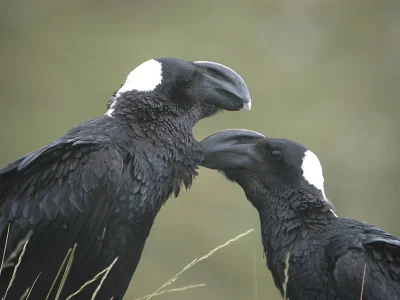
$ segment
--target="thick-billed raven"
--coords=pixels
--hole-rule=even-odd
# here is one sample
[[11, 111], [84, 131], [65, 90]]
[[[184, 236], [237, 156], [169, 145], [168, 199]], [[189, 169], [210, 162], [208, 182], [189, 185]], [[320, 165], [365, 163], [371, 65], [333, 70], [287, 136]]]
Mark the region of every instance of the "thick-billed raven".
[[228, 179], [237, 183], [242, 187], [248, 199], [260, 213], [262, 240], [267, 259], [267, 265], [271, 272], [276, 285], [283, 295], [286, 285], [286, 298], [292, 300], [359, 300], [389, 300], [400, 299], [400, 239], [372, 225], [356, 220], [338, 217], [334, 211], [324, 192], [324, 179], [321, 165], [316, 155], [298, 143], [284, 139], [267, 138], [258, 133], [245, 130], [226, 130], [214, 134], [204, 139], [201, 144], [205, 156], [204, 167], [221, 170]]
[[[140, 259], [143, 248], [157, 213], [171, 194], [178, 195], [181, 184], [188, 188], [197, 174], [197, 166], [203, 159], [198, 142], [193, 137], [192, 128], [200, 119], [211, 116], [221, 110], [237, 111], [243, 109], [250, 109], [251, 103], [249, 92], [242, 78], [230, 68], [216, 63], [201, 61], [190, 62], [170, 57], [148, 60], [131, 72], [122, 86], [111, 98], [105, 115], [78, 126], [48, 145], [13, 162], [0, 171], [0, 251], [7, 258], [29, 231], [33, 231], [11, 287], [7, 295], [7, 299], [19, 299], [26, 289], [35, 283], [29, 299], [45, 299], [68, 250], [77, 244], [73, 265], [61, 295], [62, 300], [75, 291], [118, 258], [102, 287], [96, 299], [122, 299]], [[0, 295], [4, 294], [9, 284], [13, 268], [6, 268], [1, 272]], [[90, 299], [97, 284], [91, 284], [73, 299]]]

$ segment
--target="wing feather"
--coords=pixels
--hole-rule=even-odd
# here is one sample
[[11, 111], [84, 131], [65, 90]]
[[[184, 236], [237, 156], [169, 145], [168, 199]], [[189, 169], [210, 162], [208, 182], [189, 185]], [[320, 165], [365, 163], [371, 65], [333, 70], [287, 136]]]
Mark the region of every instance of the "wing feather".
[[[4, 251], [8, 223], [10, 228], [6, 249], [6, 257], [13, 251], [18, 243], [29, 231], [33, 230], [24, 258], [24, 263], [20, 265], [21, 275], [16, 277], [15, 286], [25, 286], [36, 274], [32, 274], [32, 270], [39, 270], [46, 268], [45, 264], [58, 262], [63, 259], [66, 252], [76, 241], [79, 245], [79, 251], [93, 255], [89, 259], [94, 259], [93, 254], [99, 251], [101, 244], [98, 237], [102, 234], [104, 225], [110, 213], [109, 207], [113, 204], [119, 181], [123, 172], [123, 160], [119, 152], [110, 146], [93, 142], [70, 140], [66, 141], [56, 141], [41, 149], [17, 160], [0, 170], [0, 254]], [[0, 280], [0, 293], [10, 278], [10, 272], [2, 272]]]
[[334, 275], [338, 291], [346, 293], [346, 299], [360, 299], [361, 291], [363, 289], [363, 299], [397, 299], [400, 294], [400, 240], [391, 235], [371, 226], [371, 228], [367, 228], [365, 232], [367, 236], [363, 242], [361, 247], [352, 249], [337, 259], [334, 272]]

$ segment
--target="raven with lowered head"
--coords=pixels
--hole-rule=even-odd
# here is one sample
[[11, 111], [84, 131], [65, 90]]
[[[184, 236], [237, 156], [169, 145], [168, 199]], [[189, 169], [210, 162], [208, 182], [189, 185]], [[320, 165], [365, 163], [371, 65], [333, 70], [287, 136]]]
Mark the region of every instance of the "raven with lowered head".
[[[222, 110], [237, 111], [243, 109], [250, 109], [251, 103], [249, 92], [242, 78], [232, 69], [217, 63], [202, 61], [186, 61], [169, 57], [148, 60], [133, 70], [119, 90], [115, 92], [108, 104], [108, 110], [105, 115], [78, 126], [48, 145], [13, 162], [0, 171], [0, 251], [7, 258], [29, 231], [33, 231], [7, 296], [8, 299], [19, 299], [26, 289], [34, 285], [30, 293], [30, 299], [45, 299], [54, 281], [68, 250], [77, 244], [73, 264], [61, 295], [62, 300], [75, 291], [118, 258], [102, 286], [96, 299], [122, 299], [140, 259], [142, 251], [157, 213], [171, 194], [178, 195], [181, 184], [188, 188], [197, 174], [196, 169], [203, 158], [199, 144], [192, 135], [192, 128], [200, 119], [211, 116]], [[0, 284], [0, 295], [5, 295], [14, 268], [4, 268], [1, 273]], [[91, 284], [73, 299], [90, 299], [97, 284]], [[49, 298], [54, 298], [56, 287]]]
[[[267, 265], [279, 290], [284, 294], [284, 283], [287, 282], [286, 297], [291, 300], [351, 300], [358, 299], [369, 300], [400, 299], [400, 239], [372, 225], [356, 220], [338, 217], [333, 210], [333, 206], [326, 197], [324, 190], [324, 180], [321, 164], [315, 154], [296, 142], [284, 139], [267, 138], [256, 132], [245, 130], [226, 130], [214, 134], [204, 139], [201, 144], [205, 158], [203, 165], [209, 168], [221, 170], [228, 179], [237, 183], [242, 187], [247, 197], [259, 212], [261, 224], [262, 240], [267, 259]], [[289, 256], [289, 266], [285, 265]], [[289, 271], [285, 277], [285, 269]]]

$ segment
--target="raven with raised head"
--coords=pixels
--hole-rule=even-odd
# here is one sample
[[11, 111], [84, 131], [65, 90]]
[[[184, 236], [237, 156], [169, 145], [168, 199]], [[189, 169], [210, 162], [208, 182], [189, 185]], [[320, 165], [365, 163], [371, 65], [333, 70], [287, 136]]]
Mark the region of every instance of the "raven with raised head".
[[[171, 194], [178, 195], [182, 183], [188, 189], [197, 173], [197, 166], [203, 159], [199, 144], [192, 135], [192, 128], [200, 119], [211, 116], [221, 110], [237, 111], [243, 109], [250, 109], [251, 103], [249, 92], [242, 78], [233, 70], [220, 64], [203, 61], [185, 61], [170, 57], [148, 60], [131, 72], [122, 86], [111, 98], [105, 115], [78, 126], [48, 145], [13, 162], [0, 171], [0, 251], [6, 259], [28, 232], [34, 232], [30, 238], [13, 282], [7, 294], [7, 299], [19, 299], [28, 288], [33, 286], [29, 299], [45, 299], [69, 249], [77, 244], [73, 264], [61, 295], [61, 300], [76, 291], [86, 282], [118, 259], [102, 286], [96, 299], [122, 299], [140, 259], [142, 251], [157, 213]], [[5, 294], [14, 268], [4, 268], [1, 273], [0, 284], [0, 296]], [[72, 299], [90, 299], [98, 283], [90, 285]], [[53, 288], [52, 299], [57, 288]]]
[[[203, 165], [209, 168], [221, 170], [228, 179], [237, 183], [242, 187], [248, 199], [258, 211], [261, 223], [262, 241], [267, 259], [267, 265], [271, 272], [276, 285], [283, 295], [286, 281], [286, 298], [292, 300], [352, 300], [356, 299], [371, 300], [389, 300], [400, 299], [400, 239], [372, 225], [356, 220], [338, 217], [334, 211], [324, 192], [324, 179], [321, 165], [316, 155], [298, 143], [284, 139], [267, 138], [256, 132], [245, 130], [226, 130], [214, 134], [204, 139], [201, 144], [205, 158]], [[290, 264], [286, 265], [287, 257]]]

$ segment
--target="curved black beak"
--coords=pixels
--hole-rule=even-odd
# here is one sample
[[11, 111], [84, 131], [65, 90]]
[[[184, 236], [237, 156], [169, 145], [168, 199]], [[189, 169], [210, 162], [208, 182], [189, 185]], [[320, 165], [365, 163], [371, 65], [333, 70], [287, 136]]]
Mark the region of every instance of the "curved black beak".
[[193, 64], [200, 69], [203, 76], [203, 79], [198, 91], [203, 93], [202, 97], [206, 103], [212, 104], [219, 108], [230, 111], [247, 110], [251, 110], [251, 99], [249, 91], [244, 81], [239, 74], [230, 68], [218, 63], [203, 61], [194, 61]]
[[257, 132], [241, 129], [231, 129], [217, 132], [212, 134], [201, 141], [200, 144], [203, 154], [205, 158], [201, 165], [208, 168], [220, 170], [233, 169], [239, 169], [246, 168], [246, 166], [257, 164], [261, 164], [263, 160], [260, 153], [257, 150], [257, 146], [259, 142], [265, 139], [265, 136]]

